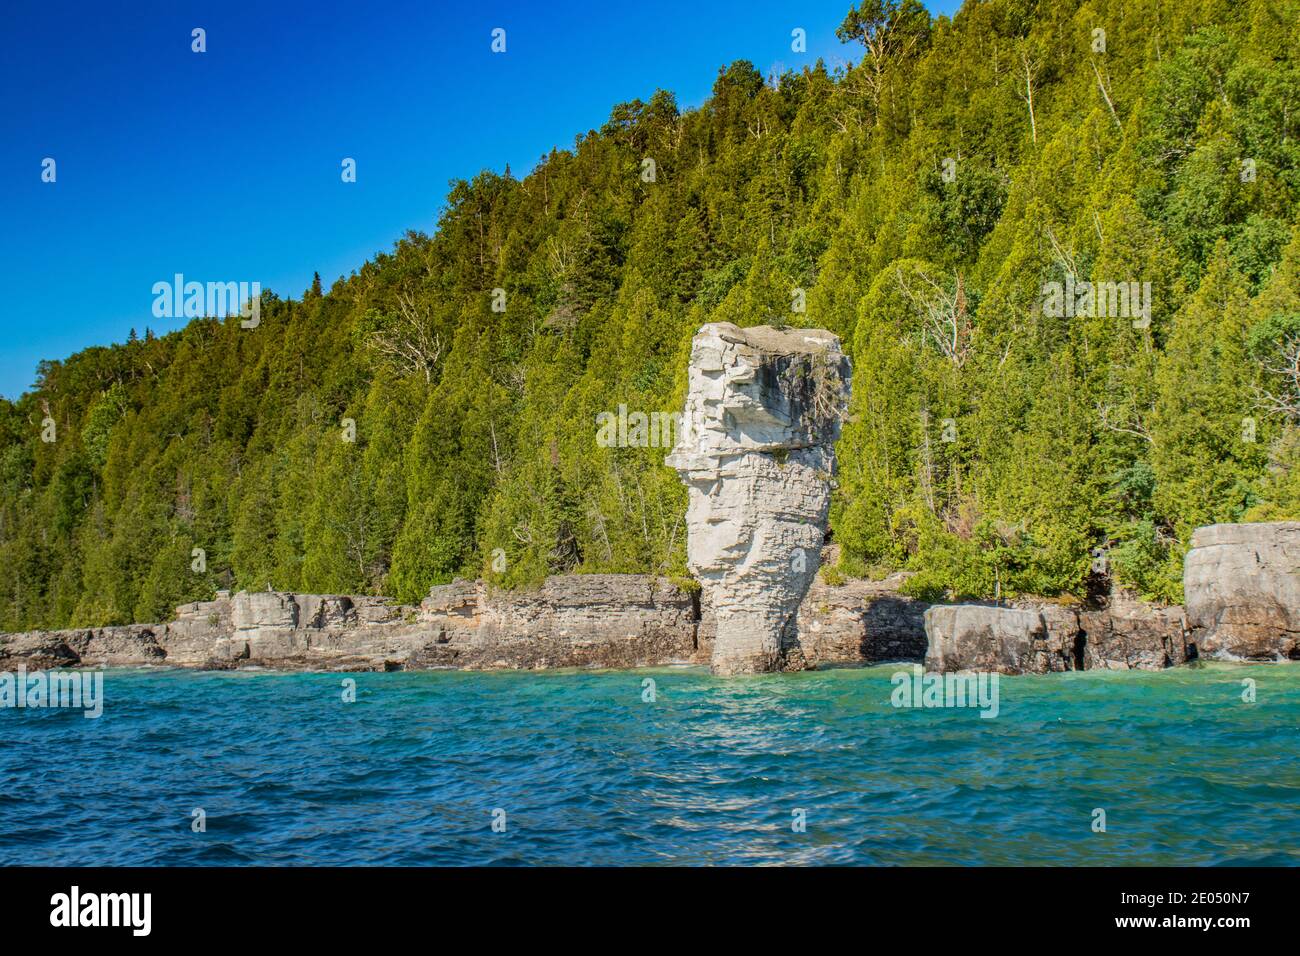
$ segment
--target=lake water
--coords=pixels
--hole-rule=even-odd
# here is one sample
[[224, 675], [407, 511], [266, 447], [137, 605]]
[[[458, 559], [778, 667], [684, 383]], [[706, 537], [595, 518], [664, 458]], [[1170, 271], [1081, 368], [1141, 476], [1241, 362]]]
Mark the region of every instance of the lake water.
[[[106, 674], [104, 714], [96, 720], [70, 710], [0, 710], [0, 864], [92, 865], [319, 864], [471, 865], [492, 864], [1300, 864], [1300, 664], [1243, 667], [1213, 664], [1158, 672], [1088, 672], [1000, 679], [998, 717], [986, 720], [974, 709], [899, 709], [890, 704], [896, 666], [725, 680], [692, 668], [617, 672], [305, 674], [120, 671]], [[1244, 678], [1256, 681], [1256, 702], [1242, 701]], [[356, 703], [342, 701], [347, 676], [356, 680]], [[206, 833], [192, 830], [194, 809], [205, 811]], [[1093, 832], [1096, 809], [1105, 810], [1106, 832]], [[646, 701], [645, 679], [654, 680], [654, 702]]]

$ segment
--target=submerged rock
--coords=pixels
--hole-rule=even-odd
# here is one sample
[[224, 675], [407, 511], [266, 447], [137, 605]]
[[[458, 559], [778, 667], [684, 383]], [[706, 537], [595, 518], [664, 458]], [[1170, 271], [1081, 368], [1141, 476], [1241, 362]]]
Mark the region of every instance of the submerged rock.
[[850, 364], [836, 336], [823, 330], [758, 328], [742, 329], [728, 322], [704, 325], [693, 340], [683, 427], [667, 464], [678, 471], [688, 487], [688, 566], [699, 581], [715, 614], [715, 637], [711, 665], [717, 674], [756, 673], [803, 666], [802, 658], [786, 653], [796, 612], [816, 574], [825, 537], [837, 440], [848, 397]]
[[1196, 529], [1184, 564], [1184, 590], [1189, 639], [1200, 656], [1263, 661], [1300, 658], [1300, 521], [1245, 524], [1219, 524]]

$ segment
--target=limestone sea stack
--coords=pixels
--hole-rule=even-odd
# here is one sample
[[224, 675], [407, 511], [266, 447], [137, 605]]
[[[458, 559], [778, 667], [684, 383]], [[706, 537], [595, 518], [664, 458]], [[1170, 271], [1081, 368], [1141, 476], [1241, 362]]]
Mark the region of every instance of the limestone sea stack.
[[848, 400], [851, 366], [834, 333], [812, 329], [740, 328], [728, 322], [705, 324], [693, 339], [683, 423], [667, 464], [679, 472], [688, 488], [688, 566], [700, 583], [716, 615], [716, 635], [711, 664], [714, 674], [756, 673], [801, 667], [797, 654], [787, 656], [786, 648], [799, 647], [793, 636], [795, 614], [818, 569], [826, 531], [837, 440]]

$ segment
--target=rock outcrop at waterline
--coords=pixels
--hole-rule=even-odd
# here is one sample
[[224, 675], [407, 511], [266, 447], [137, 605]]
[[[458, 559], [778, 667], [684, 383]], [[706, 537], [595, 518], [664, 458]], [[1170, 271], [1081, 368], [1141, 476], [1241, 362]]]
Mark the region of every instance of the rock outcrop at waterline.
[[[0, 634], [0, 670], [161, 665], [205, 669], [253, 668], [345, 671], [649, 666], [707, 663], [714, 659], [721, 615], [706, 593], [694, 593], [663, 579], [640, 575], [567, 575], [548, 578], [538, 589], [505, 592], [471, 580], [435, 587], [420, 606], [403, 606], [381, 597], [260, 592], [219, 593], [215, 600], [182, 605], [171, 622]], [[1010, 608], [985, 605], [930, 605], [902, 594], [903, 575], [881, 582], [854, 581], [834, 586], [814, 581], [784, 634], [779, 656], [784, 666], [824, 667], [925, 659], [929, 670], [1040, 673], [1090, 669], [1161, 669], [1201, 656], [1263, 661], [1297, 659], [1300, 522], [1201, 528], [1194, 537], [1185, 578], [1187, 608], [1161, 607], [1116, 596], [1098, 608], [1027, 599]]]
[[1184, 565], [1184, 588], [1190, 637], [1201, 656], [1259, 661], [1300, 659], [1300, 521], [1247, 524], [1219, 524], [1196, 529]]
[[688, 565], [716, 614], [716, 639], [710, 666], [715, 674], [757, 673], [803, 666], [791, 640], [797, 610], [817, 572], [825, 536], [835, 462], [834, 446], [848, 399], [850, 365], [836, 336], [823, 330], [756, 328], [742, 329], [728, 322], [705, 324], [693, 339], [683, 426], [667, 464], [679, 472], [688, 487]]
[[287, 670], [371, 671], [375, 670], [541, 668], [592, 666], [621, 668], [697, 661], [698, 605], [692, 594], [666, 581], [636, 574], [550, 577], [537, 591], [491, 592], [480, 582], [460, 582], [435, 588], [419, 607], [396, 605], [386, 598], [265, 592], [220, 593], [215, 600], [181, 606], [170, 623], [0, 635], [0, 669], [20, 662], [29, 667], [169, 665], [205, 669], [260, 667]]
[[[177, 666], [186, 668], [363, 671], [450, 669], [543, 669], [567, 667], [621, 668], [707, 663], [713, 654], [715, 615], [699, 596], [666, 580], [643, 575], [565, 575], [548, 578], [540, 588], [509, 592], [489, 589], [482, 581], [465, 581], [434, 587], [420, 606], [399, 605], [380, 597], [259, 592], [219, 593], [215, 600], [182, 605], [169, 623], [0, 634], [0, 671], [27, 668]], [[924, 654], [923, 603], [898, 595], [890, 583], [857, 582], [841, 587], [815, 586], [799, 610], [797, 639], [810, 666], [854, 665], [901, 659], [918, 660]]]
[[1053, 669], [1047, 659], [1049, 652], [1046, 626], [1041, 614], [1026, 610], [976, 605], [939, 605], [925, 611], [925, 622], [929, 643], [925, 668], [934, 672], [976, 671], [1012, 674]]
[[1188, 643], [1182, 607], [1162, 607], [1117, 597], [1100, 607], [1069, 606], [1051, 602], [1026, 602], [1014, 608], [972, 604], [931, 606], [924, 614], [928, 648], [925, 660], [927, 669], [938, 672], [983, 671], [1005, 674], [1046, 673], [1080, 670], [1156, 670], [1184, 663], [1195, 654]]
[[1161, 669], [1200, 657], [1246, 661], [1300, 660], [1300, 521], [1263, 523], [1219, 524], [1196, 529], [1184, 563], [1184, 607], [1162, 607], [1119, 597], [1098, 608], [1070, 607], [1046, 602], [1019, 609], [970, 605], [934, 607], [926, 613], [927, 667], [940, 671], [985, 670], [1013, 674], [1085, 669]]

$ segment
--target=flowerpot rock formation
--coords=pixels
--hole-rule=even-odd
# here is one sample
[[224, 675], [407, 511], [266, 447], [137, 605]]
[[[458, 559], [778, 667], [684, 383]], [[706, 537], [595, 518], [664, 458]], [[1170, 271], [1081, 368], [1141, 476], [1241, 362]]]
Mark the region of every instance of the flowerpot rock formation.
[[837, 437], [848, 402], [851, 366], [835, 334], [822, 330], [757, 327], [742, 329], [728, 322], [705, 324], [693, 338], [685, 409], [677, 443], [666, 463], [680, 473], [688, 488], [688, 564], [717, 615], [711, 670], [718, 675], [758, 673], [802, 667], [800, 655], [788, 655], [797, 610], [817, 572], [826, 533]]

